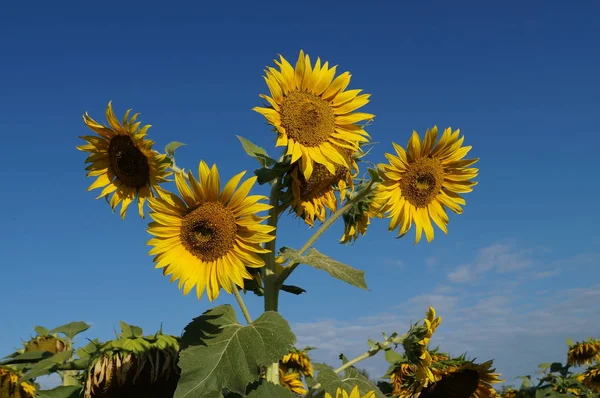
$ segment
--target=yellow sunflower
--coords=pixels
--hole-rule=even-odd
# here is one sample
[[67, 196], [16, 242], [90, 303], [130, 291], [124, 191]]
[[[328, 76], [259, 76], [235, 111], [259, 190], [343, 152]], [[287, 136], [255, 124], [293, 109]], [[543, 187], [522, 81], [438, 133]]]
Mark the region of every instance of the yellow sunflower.
[[359, 391], [358, 386], [355, 386], [353, 390], [349, 393], [339, 388], [336, 391], [335, 397], [333, 397], [328, 393], [325, 394], [325, 398], [375, 398], [375, 392], [371, 391], [361, 396]]
[[446, 234], [448, 219], [444, 206], [458, 214], [462, 213], [461, 205], [467, 203], [459, 194], [470, 192], [476, 183], [470, 180], [478, 175], [478, 169], [467, 167], [479, 161], [476, 159], [463, 159], [472, 147], [463, 147], [464, 136], [459, 138], [460, 130], [451, 131], [448, 127], [437, 144], [438, 128], [434, 127], [427, 131], [424, 140], [420, 140], [418, 133], [414, 131], [408, 142], [408, 151], [393, 143], [397, 155], [384, 154], [390, 163], [379, 165], [383, 181], [376, 188], [375, 200], [383, 212], [390, 218], [389, 230], [399, 229], [398, 237], [404, 236], [415, 222], [416, 238], [415, 244], [419, 242], [424, 230], [428, 243], [435, 237], [431, 220]]
[[308, 377], [313, 377], [314, 373], [313, 366], [306, 352], [307, 351], [297, 350], [298, 351], [293, 351], [285, 355], [280, 362], [280, 368], [285, 370], [289, 369], [296, 370]]
[[326, 210], [328, 209], [333, 212], [337, 209], [337, 200], [335, 194], [336, 188], [340, 193], [340, 200], [344, 201], [348, 187], [353, 190], [353, 177], [358, 171], [358, 166], [355, 160], [351, 155], [349, 151], [342, 151], [351, 165], [350, 169], [340, 165], [335, 165], [335, 173], [331, 174], [327, 168], [320, 164], [316, 164], [310, 178], [306, 178], [299, 170], [297, 165], [293, 166], [290, 172], [292, 191], [291, 209], [311, 227], [314, 225], [315, 218], [322, 222], [326, 220]]
[[578, 342], [570, 346], [568, 351], [567, 358], [567, 362], [569, 365], [580, 366], [587, 365], [592, 363], [596, 360], [600, 360], [600, 341], [593, 339], [589, 339], [586, 341]]
[[150, 125], [140, 127], [141, 122], [135, 122], [139, 114], [135, 114], [129, 119], [130, 109], [125, 114], [122, 125], [115, 116], [110, 101], [106, 110], [106, 116], [109, 126], [104, 126], [98, 123], [86, 113], [83, 117], [85, 124], [99, 135], [81, 136], [87, 143], [76, 148], [90, 153], [86, 160], [90, 165], [86, 167], [88, 177], [97, 177], [94, 183], [89, 187], [88, 191], [98, 188], [103, 188], [98, 198], [107, 197], [112, 194], [109, 202], [113, 211], [120, 202], [121, 204], [120, 216], [124, 219], [128, 206], [137, 199], [139, 215], [144, 218], [143, 206], [146, 199], [154, 196], [153, 189], [158, 188], [158, 184], [164, 182], [171, 173], [166, 171], [169, 161], [166, 155], [162, 155], [152, 150], [154, 142], [145, 138]]
[[307, 392], [302, 381], [300, 377], [301, 377], [299, 373], [295, 372], [285, 374], [282, 369], [279, 370], [280, 376], [280, 385], [299, 395], [305, 395]]
[[429, 342], [435, 331], [441, 322], [441, 317], [437, 317], [434, 307], [429, 307], [425, 317], [421, 325], [417, 324], [411, 328], [402, 343], [407, 357], [410, 362], [416, 366], [415, 376], [417, 381], [424, 386], [434, 381], [434, 376], [431, 370], [431, 365], [433, 364], [433, 360], [428, 348]]
[[156, 268], [164, 268], [163, 272], [166, 276], [171, 275], [171, 282], [179, 278], [179, 287], [186, 296], [195, 285], [199, 300], [206, 288], [210, 302], [217, 298], [221, 288], [232, 294], [232, 282], [243, 289], [245, 279], [253, 278], [245, 267], [258, 268], [265, 264], [260, 254], [268, 252], [260, 244], [273, 240], [275, 236], [270, 234], [276, 228], [260, 223], [267, 218], [255, 214], [270, 209], [270, 205], [257, 202], [268, 198], [258, 195], [247, 196], [256, 181], [256, 177], [249, 178], [236, 189], [245, 172], [237, 174], [225, 186], [221, 193], [219, 173], [215, 164], [210, 169], [205, 162], [201, 160], [198, 171], [199, 181], [189, 171], [187, 179], [182, 173], [177, 173], [175, 177], [176, 186], [182, 198], [165, 191], [159, 191], [159, 197], [149, 199], [150, 215], [154, 222], [149, 224], [148, 232], [156, 236], [147, 243], [153, 247], [148, 254], [155, 255]]
[[[415, 366], [407, 363], [399, 363], [393, 371], [390, 376], [391, 383], [393, 388], [392, 394], [402, 396], [407, 392], [404, 385], [408, 377], [415, 374]], [[408, 394], [409, 396], [412, 394]]]
[[0, 366], [0, 397], [5, 398], [33, 398], [36, 393], [36, 388], [31, 384], [27, 382], [19, 382], [20, 374], [9, 368]]
[[350, 169], [343, 149], [357, 150], [360, 143], [369, 142], [369, 136], [358, 122], [372, 120], [374, 115], [355, 111], [369, 102], [369, 94], [359, 94], [362, 90], [345, 90], [349, 84], [351, 76], [349, 72], [345, 72], [334, 79], [337, 66], [330, 67], [327, 61], [322, 66], [319, 57], [313, 67], [308, 56], [301, 49], [295, 68], [281, 55], [279, 61], [274, 61], [280, 70], [270, 67], [265, 70], [265, 80], [272, 96], [259, 95], [269, 103], [269, 107], [256, 107], [252, 109], [263, 115], [270, 124], [274, 126], [277, 132], [276, 146], [285, 146], [293, 164], [299, 161], [301, 174], [307, 179], [311, 178], [315, 163], [323, 165], [331, 174], [336, 174], [336, 164]]
[[498, 396], [498, 392], [490, 385], [503, 382], [500, 378], [498, 373], [494, 373], [496, 369], [490, 369], [493, 361], [489, 361], [482, 364], [475, 364], [469, 361], [465, 361], [456, 366], [450, 366], [439, 369], [434, 369], [435, 382], [422, 390], [419, 398], [493, 398]]
[[591, 389], [595, 391], [600, 393], [600, 364], [590, 367], [576, 379], [580, 381], [586, 386]]

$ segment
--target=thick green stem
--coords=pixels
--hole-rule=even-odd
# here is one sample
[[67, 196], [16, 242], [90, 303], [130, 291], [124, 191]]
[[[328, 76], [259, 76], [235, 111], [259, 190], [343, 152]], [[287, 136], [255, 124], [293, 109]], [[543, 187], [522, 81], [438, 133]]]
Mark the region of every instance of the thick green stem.
[[[312, 247], [317, 240], [330, 226], [356, 203], [369, 194], [374, 183], [372, 179], [365, 189], [349, 200], [347, 204], [332, 214], [321, 226], [307, 241], [298, 252], [302, 255]], [[284, 269], [277, 279], [276, 284], [278, 288], [282, 285], [292, 272], [298, 267], [299, 263], [294, 263]]]
[[234, 294], [235, 297], [247, 323], [249, 324], [253, 323], [251, 318], [248, 310], [239, 292], [238, 286], [234, 284], [236, 283], [232, 283], [232, 287]]

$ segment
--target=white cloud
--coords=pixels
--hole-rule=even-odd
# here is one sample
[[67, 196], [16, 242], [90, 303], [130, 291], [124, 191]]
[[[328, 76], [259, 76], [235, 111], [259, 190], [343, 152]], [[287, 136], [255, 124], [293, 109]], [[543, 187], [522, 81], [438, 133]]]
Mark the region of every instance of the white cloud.
[[454, 283], [463, 283], [468, 282], [474, 279], [474, 274], [469, 266], [465, 265], [460, 266], [453, 271], [448, 274], [448, 280]]
[[404, 266], [404, 262], [403, 261], [398, 259], [393, 259], [388, 258], [384, 259], [384, 265], [399, 267], [403, 267]]

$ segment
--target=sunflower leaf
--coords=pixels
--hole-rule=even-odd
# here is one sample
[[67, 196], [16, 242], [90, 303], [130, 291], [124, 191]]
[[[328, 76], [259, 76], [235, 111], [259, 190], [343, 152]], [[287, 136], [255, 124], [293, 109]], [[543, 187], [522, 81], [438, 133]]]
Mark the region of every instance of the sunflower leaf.
[[382, 179], [380, 175], [377, 171], [377, 170], [370, 168], [368, 168], [368, 172], [373, 182], [378, 182], [382, 181]]
[[85, 331], [90, 328], [90, 325], [80, 321], [75, 321], [77, 322], [73, 322], [55, 328], [49, 331], [50, 334], [59, 333], [63, 334], [72, 340], [76, 335]]
[[368, 290], [368, 288], [364, 276], [364, 271], [358, 270], [335, 260], [321, 253], [317, 250], [313, 248], [309, 251], [307, 255], [302, 255], [296, 250], [286, 247], [282, 247], [279, 253], [294, 263], [306, 264], [325, 271], [335, 278], [357, 287]]
[[267, 152], [264, 148], [260, 147], [248, 140], [241, 136], [237, 135], [236, 136], [240, 141], [246, 153], [250, 156], [258, 160], [262, 167], [270, 167], [276, 164], [277, 162], [269, 156]]
[[120, 321], [121, 333], [119, 337], [120, 338], [136, 338], [141, 337], [143, 336], [143, 332], [142, 328], [138, 327], [139, 326], [130, 325], [122, 321]]
[[8, 359], [0, 362], [0, 365], [16, 364], [21, 363], [34, 363], [50, 357], [54, 354], [48, 351], [30, 351], [26, 352], [12, 356]]
[[280, 178], [288, 171], [289, 167], [289, 163], [281, 163], [277, 162], [272, 168], [262, 167], [254, 171], [254, 173], [257, 177], [257, 180], [260, 185], [271, 182]]
[[270, 398], [274, 397], [283, 398], [297, 398], [297, 395], [285, 388], [275, 384], [268, 382], [262, 382], [258, 387], [258, 388], [250, 392], [247, 396], [247, 398]]
[[34, 329], [37, 334], [40, 335], [44, 336], [48, 334], [48, 329], [42, 326], [35, 326]]
[[181, 352], [178, 364], [182, 372], [174, 398], [200, 398], [203, 391], [219, 391], [226, 389], [234, 393], [245, 394], [246, 386], [260, 377], [260, 368], [276, 362], [292, 349], [295, 339], [287, 321], [277, 312], [267, 311], [249, 325], [243, 326], [238, 322], [233, 308], [229, 305], [222, 305], [207, 311], [202, 315], [196, 318], [185, 328], [181, 341]]
[[179, 147], [187, 145], [181, 142], [173, 141], [171, 142], [165, 146], [165, 151], [168, 156], [172, 158], [175, 154], [175, 152]]
[[53, 389], [47, 390], [39, 390], [36, 396], [39, 398], [78, 398], [82, 390], [82, 386], [60, 386]]
[[70, 358], [72, 354], [72, 349], [67, 349], [69, 350], [62, 351], [42, 360], [34, 365], [21, 377], [21, 381], [35, 378], [40, 376], [45, 375], [52, 373], [56, 370], [56, 365], [65, 362]]
[[377, 386], [372, 383], [363, 375], [358, 372], [358, 370], [354, 369], [346, 376], [342, 380], [329, 365], [322, 364], [314, 364], [314, 368], [318, 371], [316, 381], [321, 384], [321, 388], [326, 392], [334, 396], [338, 387], [349, 393], [354, 387], [358, 386], [361, 396], [373, 390], [376, 398], [385, 398], [385, 395], [379, 390]]

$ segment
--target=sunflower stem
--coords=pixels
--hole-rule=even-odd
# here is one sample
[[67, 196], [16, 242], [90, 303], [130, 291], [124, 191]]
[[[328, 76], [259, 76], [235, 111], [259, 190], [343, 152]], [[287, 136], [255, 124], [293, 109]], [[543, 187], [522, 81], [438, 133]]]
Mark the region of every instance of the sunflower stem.
[[[354, 197], [348, 201], [346, 205], [339, 209], [328, 218], [321, 226], [307, 241], [298, 252], [302, 255], [312, 247], [318, 239], [330, 226], [356, 203], [362, 199], [370, 193], [375, 182], [376, 181], [371, 180], [365, 189], [360, 192]], [[300, 263], [294, 263], [285, 268], [277, 278], [276, 283], [276, 287], [280, 287], [291, 274], [296, 269]]]
[[234, 284], [236, 283], [232, 283], [233, 286], [232, 286], [235, 297], [240, 308], [248, 324], [251, 324], [252, 322], [249, 312], [239, 292], [238, 286]]

